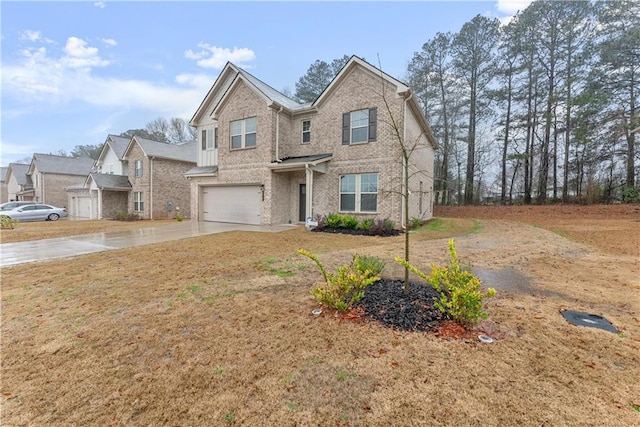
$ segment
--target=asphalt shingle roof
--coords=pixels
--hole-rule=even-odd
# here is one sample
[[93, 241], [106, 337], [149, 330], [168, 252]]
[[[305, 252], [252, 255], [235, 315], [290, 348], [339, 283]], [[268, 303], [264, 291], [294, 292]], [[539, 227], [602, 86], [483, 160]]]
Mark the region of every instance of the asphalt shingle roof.
[[130, 138], [127, 138], [114, 135], [107, 135], [108, 142], [112, 149], [118, 157], [119, 160], [121, 160], [130, 142]]
[[121, 189], [129, 189], [132, 187], [129, 181], [127, 176], [121, 175], [108, 174], [98, 173], [95, 172], [90, 174], [95, 183], [98, 188]]
[[148, 157], [155, 157], [173, 160], [195, 163], [197, 162], [197, 145], [196, 141], [192, 141], [180, 144], [171, 144], [147, 139], [136, 136], [135, 139]]
[[31, 183], [30, 179], [26, 176], [29, 169], [29, 165], [16, 163], [10, 163], [9, 165], [15, 178], [17, 184], [23, 186]]
[[8, 171], [8, 167], [0, 167], [0, 181], [5, 182], [6, 178], [6, 175]]
[[310, 104], [301, 104], [291, 99], [249, 73], [238, 67], [240, 74], [249, 81], [266, 96], [273, 101], [291, 110], [303, 108]]
[[42, 173], [50, 173], [68, 175], [78, 175], [85, 176], [89, 174], [94, 164], [94, 160], [87, 157], [76, 157], [78, 158], [43, 154], [33, 154], [33, 162], [38, 171]]

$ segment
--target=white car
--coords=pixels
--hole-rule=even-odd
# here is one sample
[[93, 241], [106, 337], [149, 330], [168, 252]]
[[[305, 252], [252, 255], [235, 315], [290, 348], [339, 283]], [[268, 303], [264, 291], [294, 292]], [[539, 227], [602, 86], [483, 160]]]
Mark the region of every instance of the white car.
[[32, 203], [24, 206], [20, 206], [10, 210], [0, 211], [0, 217], [7, 217], [21, 222], [34, 221], [55, 221], [59, 219], [68, 217], [68, 213], [66, 208], [59, 208], [51, 205], [43, 204], [36, 204]]
[[32, 201], [11, 201], [13, 202], [8, 202], [0, 204], [0, 211], [11, 210], [15, 208], [24, 206], [36, 203]]

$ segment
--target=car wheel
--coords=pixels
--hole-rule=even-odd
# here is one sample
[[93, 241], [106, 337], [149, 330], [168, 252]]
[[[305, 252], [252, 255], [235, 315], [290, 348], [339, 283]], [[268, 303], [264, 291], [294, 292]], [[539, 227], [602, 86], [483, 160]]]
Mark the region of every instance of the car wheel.
[[53, 213], [49, 215], [48, 216], [48, 220], [53, 221], [55, 221], [59, 219], [59, 215], [54, 213]]

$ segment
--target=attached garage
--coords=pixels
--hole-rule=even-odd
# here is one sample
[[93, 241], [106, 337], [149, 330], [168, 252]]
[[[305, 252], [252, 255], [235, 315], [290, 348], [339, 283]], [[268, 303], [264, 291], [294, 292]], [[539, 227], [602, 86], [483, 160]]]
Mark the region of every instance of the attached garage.
[[262, 194], [261, 187], [257, 185], [236, 185], [234, 186], [207, 186], [201, 187], [202, 214], [201, 218], [205, 221], [238, 223], [260, 225], [260, 206], [262, 198]]

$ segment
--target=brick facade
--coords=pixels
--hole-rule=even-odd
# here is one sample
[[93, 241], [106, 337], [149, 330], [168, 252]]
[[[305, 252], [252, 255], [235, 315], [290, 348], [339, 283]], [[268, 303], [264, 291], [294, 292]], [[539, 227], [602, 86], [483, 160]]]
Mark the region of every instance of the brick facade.
[[[128, 151], [127, 155], [129, 180], [132, 186], [131, 191], [128, 195], [128, 211], [138, 215], [143, 219], [160, 219], [175, 218], [178, 212], [185, 218], [191, 218], [190, 188], [189, 183], [184, 174], [196, 164], [194, 163], [158, 158], [148, 157], [138, 144], [133, 144]], [[135, 192], [142, 192], [143, 210], [138, 212], [134, 208], [134, 196]], [[142, 160], [142, 176], [135, 177], [136, 160]]]
[[[348, 213], [357, 217], [389, 218], [399, 226], [403, 223], [403, 199], [401, 195], [403, 171], [401, 146], [394, 128], [388, 124], [393, 120], [397, 124], [405, 144], [418, 146], [410, 158], [410, 216], [427, 219], [432, 216], [433, 164], [435, 141], [429, 140], [414, 109], [408, 108], [409, 99], [406, 95], [400, 96], [397, 84], [391, 79], [384, 79], [370, 67], [356, 61], [354, 66], [347, 66], [311, 108], [281, 109], [252, 85], [251, 79], [236, 82], [215, 109], [219, 136], [218, 165], [199, 164], [198, 166], [217, 166], [217, 176], [191, 176], [191, 207], [194, 219], [201, 219], [199, 212], [203, 186], [209, 185], [254, 183], [264, 186], [264, 199], [261, 205], [261, 224], [299, 223], [300, 185], [307, 183], [304, 165], [295, 170], [281, 172], [273, 167], [277, 154], [278, 160], [331, 153], [331, 158], [326, 164], [326, 170], [313, 172], [312, 207], [314, 216], [338, 212], [340, 205], [340, 177], [345, 174], [378, 173], [378, 200], [376, 213]], [[377, 109], [377, 137], [375, 141], [350, 145], [342, 145], [342, 121], [343, 113], [372, 108]], [[230, 150], [229, 122], [257, 116], [257, 141], [255, 149]], [[311, 139], [309, 143], [302, 143], [302, 124], [305, 119], [311, 121]], [[214, 107], [212, 102], [203, 108], [210, 112]], [[207, 116], [201, 120], [203, 124], [210, 125], [206, 120]], [[222, 76], [232, 80], [227, 71]], [[222, 87], [230, 87], [223, 81]], [[192, 124], [199, 125], [198, 118]]]

